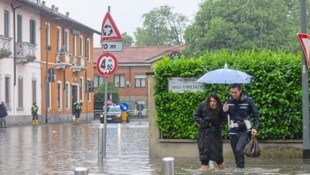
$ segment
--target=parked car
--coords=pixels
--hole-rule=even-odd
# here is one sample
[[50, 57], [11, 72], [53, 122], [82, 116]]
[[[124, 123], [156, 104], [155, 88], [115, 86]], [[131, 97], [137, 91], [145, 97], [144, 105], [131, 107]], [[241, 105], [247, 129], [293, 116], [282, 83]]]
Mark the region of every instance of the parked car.
[[[119, 105], [115, 105], [117, 106], [108, 106], [107, 111], [107, 123], [121, 123], [122, 121], [122, 115], [121, 117], [122, 112]], [[126, 119], [126, 123], [129, 123], [130, 117], [130, 115], [127, 111], [125, 112], [127, 116]]]

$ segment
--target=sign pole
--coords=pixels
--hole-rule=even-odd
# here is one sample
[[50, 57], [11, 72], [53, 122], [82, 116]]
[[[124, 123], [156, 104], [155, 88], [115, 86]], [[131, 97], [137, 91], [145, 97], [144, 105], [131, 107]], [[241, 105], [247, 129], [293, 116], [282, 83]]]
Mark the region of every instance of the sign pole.
[[[308, 87], [309, 89], [308, 80], [308, 71], [306, 58], [307, 56], [303, 51], [302, 60], [302, 104], [303, 124], [303, 162], [309, 164], [310, 162], [310, 150], [309, 131], [309, 98]], [[301, 14], [301, 30], [302, 34], [307, 32], [306, 23], [306, 5], [305, 0], [301, 0], [300, 2]], [[307, 60], [309, 59], [308, 57]]]
[[106, 158], [106, 144], [107, 128], [107, 94], [108, 82], [107, 77], [104, 78], [105, 82], [105, 90], [104, 99], [105, 97], [104, 103], [105, 101], [104, 108], [104, 128], [103, 143], [103, 157]]

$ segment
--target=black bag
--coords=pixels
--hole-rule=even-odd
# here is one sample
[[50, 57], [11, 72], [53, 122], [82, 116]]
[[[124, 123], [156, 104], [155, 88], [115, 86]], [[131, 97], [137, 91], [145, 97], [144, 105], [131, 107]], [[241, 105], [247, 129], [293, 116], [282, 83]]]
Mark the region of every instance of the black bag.
[[254, 157], [259, 157], [261, 153], [261, 150], [259, 145], [254, 135], [246, 145], [244, 149], [244, 154], [249, 157], [256, 158]]

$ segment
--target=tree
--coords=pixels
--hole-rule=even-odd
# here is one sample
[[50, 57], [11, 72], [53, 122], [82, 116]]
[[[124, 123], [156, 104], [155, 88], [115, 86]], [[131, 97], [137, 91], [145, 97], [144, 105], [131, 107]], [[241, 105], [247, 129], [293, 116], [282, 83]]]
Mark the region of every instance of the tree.
[[[107, 101], [104, 99], [105, 91], [105, 85], [103, 84], [101, 85], [100, 85], [98, 90], [94, 95], [94, 109], [97, 110], [102, 110], [105, 101]], [[114, 83], [112, 82], [108, 82], [108, 90], [107, 92], [108, 98], [107, 100], [111, 100], [113, 103], [118, 104], [119, 104], [120, 100], [119, 96], [118, 89], [114, 87]]]
[[188, 21], [187, 17], [181, 14], [176, 13], [172, 13], [172, 8], [168, 6], [161, 6], [158, 8], [156, 8], [142, 16], [143, 20], [143, 25], [140, 29], [139, 26], [134, 33], [136, 40], [135, 46], [158, 46], [175, 45], [179, 45], [183, 44], [183, 30], [186, 26]]
[[123, 33], [122, 32], [123, 46], [123, 47], [132, 46], [132, 45], [134, 42], [132, 37], [127, 34], [127, 32]]
[[[296, 33], [294, 33], [294, 24], [293, 19], [288, 14], [289, 12], [287, 4], [281, 0], [262, 0], [258, 1], [246, 0], [206, 0], [201, 6], [199, 11], [197, 12], [194, 23], [186, 29], [184, 37], [186, 41], [187, 49], [185, 53], [187, 55], [202, 55], [207, 50], [222, 50], [220, 49], [237, 50], [265, 49], [290, 51], [298, 45], [296, 41]], [[294, 39], [292, 33], [294, 34]]]

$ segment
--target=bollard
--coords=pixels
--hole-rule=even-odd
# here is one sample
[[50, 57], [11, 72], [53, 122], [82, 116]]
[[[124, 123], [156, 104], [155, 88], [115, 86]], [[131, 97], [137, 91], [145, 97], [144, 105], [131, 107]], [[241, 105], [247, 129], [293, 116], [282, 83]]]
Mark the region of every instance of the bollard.
[[176, 174], [174, 172], [174, 158], [172, 157], [167, 157], [163, 158], [163, 173], [164, 171], [163, 175], [172, 175]]
[[100, 124], [98, 131], [98, 162], [101, 163], [103, 162], [103, 124]]
[[88, 169], [85, 167], [76, 167], [74, 170], [74, 175], [88, 175]]

